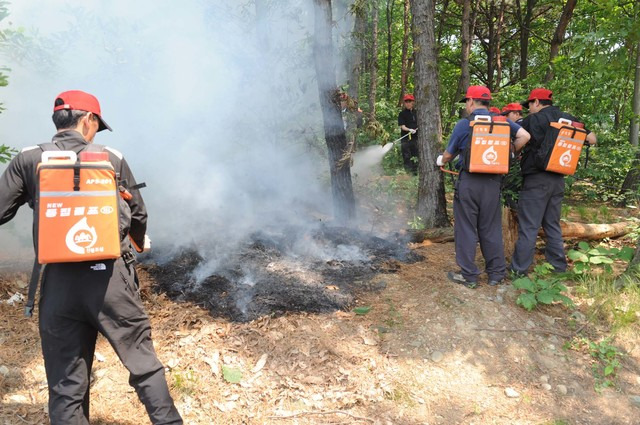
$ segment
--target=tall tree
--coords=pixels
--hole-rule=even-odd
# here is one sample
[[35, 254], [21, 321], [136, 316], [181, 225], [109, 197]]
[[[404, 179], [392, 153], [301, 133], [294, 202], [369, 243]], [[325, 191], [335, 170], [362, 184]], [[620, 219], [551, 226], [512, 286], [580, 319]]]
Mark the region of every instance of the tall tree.
[[332, 17], [331, 0], [314, 0], [315, 5], [314, 24], [314, 60], [317, 77], [320, 104], [322, 112], [325, 136], [328, 151], [334, 214], [337, 221], [344, 224], [350, 223], [355, 217], [355, 200], [351, 177], [349, 161], [340, 161], [347, 149], [347, 142], [341, 114], [336, 76], [332, 37]]
[[[640, 125], [640, 41], [637, 41], [635, 49], [636, 62], [633, 94], [632, 111], [632, 116], [629, 140], [632, 146], [638, 146]], [[636, 7], [640, 8], [640, 6]]]
[[366, 25], [366, 19], [365, 0], [355, 1], [351, 8], [351, 12], [354, 16], [354, 29], [352, 33], [352, 40], [350, 60], [350, 65], [348, 71], [348, 93], [351, 98], [357, 100], [359, 97], [360, 80], [362, 68], [362, 60], [364, 49], [364, 45]]
[[549, 68], [543, 82], [547, 83], [553, 79], [553, 61], [558, 55], [560, 47], [564, 40], [567, 28], [570, 22], [578, 0], [567, 0], [566, 4], [564, 5], [562, 14], [555, 31], [551, 43], [549, 62]]
[[444, 189], [444, 180], [442, 174], [435, 165], [441, 139], [441, 121], [439, 97], [438, 66], [438, 60], [435, 39], [435, 0], [415, 0], [410, 3], [413, 19], [412, 29], [415, 55], [415, 82], [417, 102], [418, 139], [419, 155], [419, 178], [418, 201], [416, 211], [417, 215], [427, 227], [440, 227], [449, 225], [446, 210], [446, 205]]
[[387, 100], [390, 96], [391, 84], [392, 67], [393, 49], [393, 15], [395, 3], [395, 0], [387, 0], [386, 7], [386, 21], [387, 51], [386, 74], [385, 87]]
[[527, 79], [528, 69], [529, 38], [531, 31], [531, 25], [533, 18], [533, 12], [537, 0], [526, 0], [525, 7], [525, 14], [522, 16], [520, 0], [516, 0], [516, 14], [520, 29], [520, 57], [519, 76], [521, 80]]
[[378, 54], [378, 29], [379, 9], [377, 0], [371, 1], [372, 7], [372, 39], [370, 55], [370, 80], [368, 100], [369, 102], [369, 121], [376, 121], [376, 104], [375, 106], [377, 91]]
[[398, 106], [402, 105], [402, 101], [407, 89], [408, 60], [408, 46], [410, 27], [410, 0], [404, 0], [403, 9], [403, 30], [402, 45], [401, 68], [401, 88], [398, 102]]

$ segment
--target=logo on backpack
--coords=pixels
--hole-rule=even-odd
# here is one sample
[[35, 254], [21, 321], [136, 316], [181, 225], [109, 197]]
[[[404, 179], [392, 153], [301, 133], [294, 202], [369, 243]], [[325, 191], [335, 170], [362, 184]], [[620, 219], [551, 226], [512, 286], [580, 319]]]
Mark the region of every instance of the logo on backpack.
[[571, 152], [572, 151], [568, 150], [562, 154], [559, 158], [559, 164], [564, 167], [570, 167], [571, 165], [572, 157]]
[[498, 155], [493, 146], [492, 146], [487, 149], [486, 149], [482, 155], [482, 160], [484, 164], [489, 165], [495, 165], [498, 158]]
[[97, 235], [94, 227], [89, 227], [86, 216], [84, 217], [69, 229], [66, 236], [65, 241], [67, 248], [75, 254], [83, 254], [97, 243]]

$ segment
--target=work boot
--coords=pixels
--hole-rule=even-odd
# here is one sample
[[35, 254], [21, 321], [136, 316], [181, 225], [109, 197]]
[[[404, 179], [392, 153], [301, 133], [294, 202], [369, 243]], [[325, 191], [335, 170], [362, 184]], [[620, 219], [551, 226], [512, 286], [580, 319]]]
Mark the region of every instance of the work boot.
[[448, 278], [455, 283], [460, 284], [466, 287], [471, 289], [475, 289], [477, 286], [477, 282], [468, 280], [461, 274], [450, 271], [447, 275]]

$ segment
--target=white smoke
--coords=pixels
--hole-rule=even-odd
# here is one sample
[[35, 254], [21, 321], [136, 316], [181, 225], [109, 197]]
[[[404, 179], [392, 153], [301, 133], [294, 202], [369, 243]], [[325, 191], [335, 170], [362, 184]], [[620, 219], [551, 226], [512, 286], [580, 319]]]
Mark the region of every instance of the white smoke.
[[[241, 0], [172, 2], [168, 0], [100, 0], [45, 2], [34, 0], [15, 0], [9, 7], [10, 17], [1, 23], [4, 28], [16, 32], [2, 51], [5, 63], [9, 68], [9, 85], [0, 90], [0, 97], [6, 109], [0, 116], [3, 143], [19, 148], [49, 141], [55, 130], [50, 119], [55, 96], [64, 90], [81, 89], [96, 95], [101, 103], [103, 118], [115, 131], [98, 133], [95, 142], [116, 148], [124, 154], [138, 181], [149, 185], [142, 191], [149, 211], [149, 233], [156, 247], [176, 250], [193, 243], [214, 255], [221, 242], [232, 244], [257, 228], [282, 223], [300, 223], [309, 219], [309, 210], [331, 216], [327, 169], [312, 52], [313, 2], [305, 0]], [[30, 241], [30, 231], [23, 237], [25, 224], [0, 227], [0, 242], [5, 249], [19, 238]], [[347, 8], [341, 5], [337, 28], [349, 29]], [[23, 206], [23, 222], [30, 222], [30, 212]], [[337, 41], [346, 39], [345, 34], [336, 34]]]

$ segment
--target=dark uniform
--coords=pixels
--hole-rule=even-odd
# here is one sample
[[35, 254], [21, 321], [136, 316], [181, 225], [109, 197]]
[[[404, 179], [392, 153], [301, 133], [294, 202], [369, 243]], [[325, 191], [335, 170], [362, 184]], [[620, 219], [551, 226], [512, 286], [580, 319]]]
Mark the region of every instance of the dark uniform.
[[[408, 134], [410, 133], [401, 129], [401, 136], [409, 135], [405, 137], [401, 140], [401, 149], [404, 168], [407, 173], [416, 175], [418, 171], [418, 164], [415, 159], [419, 157], [417, 142], [417, 132], [414, 134]], [[410, 110], [404, 107], [398, 116], [398, 125], [401, 126], [403, 125], [411, 129], [417, 129], [417, 117], [415, 108]]]
[[[121, 258], [114, 260], [49, 264], [45, 267], [39, 304], [39, 325], [43, 354], [49, 389], [49, 418], [53, 425], [89, 424], [89, 382], [98, 331], [105, 336], [130, 374], [129, 383], [133, 386], [146, 409], [153, 424], [183, 424], [170, 395], [164, 374], [164, 368], [158, 360], [152, 344], [150, 323], [141, 303], [136, 272], [132, 263]], [[14, 158], [0, 178], [0, 225], [13, 218], [20, 206], [27, 202], [33, 210], [36, 194], [36, 168], [43, 150], [36, 146], [25, 149]], [[147, 216], [143, 200], [138, 191], [132, 190], [133, 197], [127, 203], [131, 213], [129, 223], [121, 227], [122, 237], [129, 233], [139, 247], [144, 246]], [[77, 153], [89, 146], [78, 131], [62, 131], [52, 138], [61, 150], [70, 150]], [[111, 163], [123, 182], [132, 187], [136, 183], [128, 164], [117, 150], [105, 148]], [[124, 239], [128, 254], [133, 256], [128, 239]]]
[[526, 274], [533, 261], [536, 241], [539, 229], [542, 225], [546, 239], [545, 257], [558, 273], [567, 270], [567, 264], [560, 225], [561, 211], [565, 184], [564, 175], [540, 170], [534, 163], [534, 157], [548, 130], [551, 122], [557, 122], [560, 117], [578, 121], [575, 117], [563, 112], [557, 106], [547, 106], [536, 113], [528, 115], [523, 121], [522, 127], [531, 134], [531, 141], [525, 148], [522, 156], [521, 165], [523, 180], [523, 185], [519, 195], [518, 208], [518, 238], [512, 259], [511, 270], [519, 274]]
[[[480, 271], [475, 263], [476, 248], [479, 241], [486, 266], [486, 271], [489, 281], [499, 282], [504, 278], [506, 267], [503, 244], [500, 195], [502, 175], [478, 173], [470, 173], [465, 171], [461, 158], [457, 164], [463, 168], [456, 182], [453, 207], [454, 213], [454, 233], [456, 256], [456, 261], [461, 270], [461, 274], [467, 282], [476, 282]], [[471, 131], [470, 122], [476, 115], [490, 115], [489, 110], [482, 108], [478, 108], [466, 119], [459, 120], [454, 128], [446, 151], [453, 156], [461, 155], [467, 147], [470, 140]], [[514, 138], [520, 126], [508, 120], [512, 138]]]

